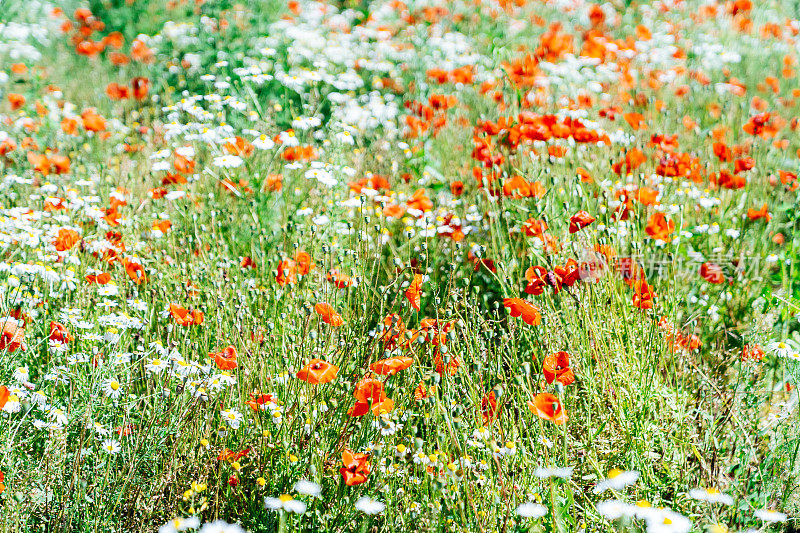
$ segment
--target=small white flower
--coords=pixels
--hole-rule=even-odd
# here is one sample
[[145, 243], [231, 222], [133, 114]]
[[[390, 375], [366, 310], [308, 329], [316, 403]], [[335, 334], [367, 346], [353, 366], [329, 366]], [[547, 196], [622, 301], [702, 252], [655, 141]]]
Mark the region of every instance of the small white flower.
[[110, 398], [116, 398], [120, 396], [123, 392], [122, 386], [118, 380], [112, 378], [105, 381], [103, 385], [103, 391], [106, 396]]
[[224, 168], [237, 168], [243, 164], [243, 160], [241, 157], [234, 155], [229, 154], [221, 156], [215, 157], [213, 161], [214, 166]]
[[787, 515], [781, 512], [769, 509], [760, 509], [755, 511], [755, 516], [759, 519], [765, 522], [770, 523], [778, 523], [786, 521]]
[[635, 512], [634, 507], [624, 501], [616, 500], [608, 500], [598, 503], [596, 506], [598, 513], [609, 520], [615, 520], [620, 518], [623, 516], [632, 516]]
[[555, 477], [563, 479], [569, 479], [572, 474], [573, 468], [569, 467], [538, 467], [534, 472], [535, 476], [541, 479], [545, 479], [551, 477]]
[[237, 524], [232, 524], [228, 523], [223, 520], [216, 520], [216, 521], [206, 524], [199, 530], [199, 533], [246, 533], [244, 529]]
[[113, 455], [119, 453], [121, 449], [120, 443], [112, 439], [108, 439], [103, 441], [102, 445], [102, 449], [108, 454]]
[[538, 518], [544, 516], [547, 512], [547, 508], [543, 505], [536, 503], [528, 502], [519, 505], [516, 509], [516, 513], [521, 517], [526, 518]]
[[371, 515], [379, 514], [385, 510], [385, 504], [379, 501], [370, 498], [366, 496], [363, 496], [355, 502], [355, 507], [366, 514]]
[[262, 135], [252, 141], [253, 146], [258, 149], [263, 150], [267, 150], [272, 149], [275, 145], [274, 141], [265, 135]]
[[167, 361], [159, 358], [155, 358], [145, 365], [146, 370], [155, 374], [159, 374], [168, 367]]
[[733, 505], [733, 498], [715, 488], [703, 489], [697, 488], [699, 489], [693, 489], [688, 492], [689, 496], [694, 499], [700, 501], [704, 501], [712, 503], [720, 503], [724, 505]]
[[594, 489], [594, 493], [597, 494], [601, 493], [608, 489], [617, 490], [621, 490], [626, 487], [635, 483], [639, 476], [639, 472], [635, 471], [623, 471], [616, 469], [612, 469], [605, 480], [599, 482]]
[[243, 415], [239, 412], [233, 409], [219, 411], [221, 416], [229, 426], [233, 429], [237, 429], [240, 425], [243, 419]]
[[320, 497], [321, 493], [321, 486], [318, 484], [311, 481], [300, 479], [302, 480], [297, 481], [293, 489], [297, 493], [314, 497]]
[[190, 517], [186, 518], [174, 518], [159, 528], [158, 533], [176, 533], [185, 531], [189, 529], [197, 529], [200, 525], [200, 520], [196, 517]]
[[295, 499], [291, 496], [287, 494], [284, 494], [277, 498], [271, 497], [266, 497], [264, 500], [265, 508], [272, 510], [284, 510], [291, 513], [301, 514], [305, 513], [307, 506], [304, 502]]

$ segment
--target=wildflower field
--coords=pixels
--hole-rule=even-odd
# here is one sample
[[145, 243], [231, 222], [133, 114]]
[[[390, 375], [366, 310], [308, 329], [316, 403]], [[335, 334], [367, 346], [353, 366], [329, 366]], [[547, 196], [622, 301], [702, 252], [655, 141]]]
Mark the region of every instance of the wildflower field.
[[800, 3], [787, 0], [326, 0], [60, 0], [1, 0], [0, 5], [0, 531], [7, 532], [556, 532], [793, 532], [800, 529], [800, 209]]

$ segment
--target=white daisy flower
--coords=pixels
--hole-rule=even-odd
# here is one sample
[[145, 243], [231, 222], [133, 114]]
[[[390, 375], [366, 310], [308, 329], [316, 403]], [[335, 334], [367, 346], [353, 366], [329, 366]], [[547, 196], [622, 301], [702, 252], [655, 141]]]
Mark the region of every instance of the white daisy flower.
[[530, 502], [520, 504], [516, 509], [516, 512], [520, 517], [525, 518], [538, 518], [544, 516], [547, 512], [547, 508], [541, 504]]
[[639, 472], [635, 471], [624, 471], [617, 469], [612, 469], [605, 480], [599, 482], [593, 490], [595, 494], [599, 494], [609, 489], [614, 490], [620, 490], [636, 482], [639, 476]]
[[385, 510], [385, 504], [379, 501], [370, 498], [366, 496], [362, 496], [354, 504], [356, 508], [366, 514], [371, 515], [379, 514]]
[[733, 497], [723, 493], [716, 488], [711, 488], [705, 489], [697, 488], [689, 491], [688, 495], [692, 498], [699, 501], [705, 501], [711, 503], [720, 503], [724, 505], [733, 505]]
[[304, 502], [295, 499], [291, 496], [287, 494], [284, 494], [276, 498], [274, 497], [266, 497], [264, 500], [265, 508], [272, 510], [283, 510], [291, 513], [302, 514], [306, 511], [307, 506]]
[[111, 378], [106, 380], [103, 384], [102, 389], [105, 395], [110, 398], [114, 399], [119, 397], [123, 392], [121, 384], [116, 378]]
[[121, 450], [121, 445], [115, 440], [109, 439], [105, 439], [102, 444], [102, 449], [107, 453], [111, 455], [118, 454]]
[[300, 494], [315, 497], [320, 497], [322, 487], [318, 484], [311, 481], [300, 479], [302, 480], [297, 481], [293, 488], [294, 491]]
[[760, 509], [755, 511], [755, 516], [759, 519], [765, 522], [770, 523], [779, 523], [783, 522], [787, 520], [787, 515], [781, 512], [775, 510], [767, 509]]
[[243, 415], [239, 412], [233, 409], [227, 410], [221, 410], [220, 414], [224, 421], [233, 429], [237, 429], [240, 425], [243, 419]]

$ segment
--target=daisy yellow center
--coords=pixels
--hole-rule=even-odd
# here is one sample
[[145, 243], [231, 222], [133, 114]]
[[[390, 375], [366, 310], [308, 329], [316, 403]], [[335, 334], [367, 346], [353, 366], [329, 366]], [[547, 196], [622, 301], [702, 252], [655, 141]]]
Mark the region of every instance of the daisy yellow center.
[[623, 473], [623, 471], [615, 468], [610, 470], [607, 477], [612, 479], [617, 477], [618, 476]]
[[293, 499], [290, 495], [286, 494], [281, 494], [283, 495], [279, 496], [279, 500], [284, 503], [291, 501]]

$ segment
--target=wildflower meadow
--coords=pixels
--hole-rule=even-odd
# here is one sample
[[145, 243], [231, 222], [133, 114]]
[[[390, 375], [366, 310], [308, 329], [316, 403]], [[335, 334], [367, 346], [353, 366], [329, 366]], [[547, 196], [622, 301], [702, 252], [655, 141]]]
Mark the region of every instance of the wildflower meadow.
[[800, 2], [778, 0], [0, 0], [0, 532], [381, 533], [794, 532], [800, 530], [800, 134]]

